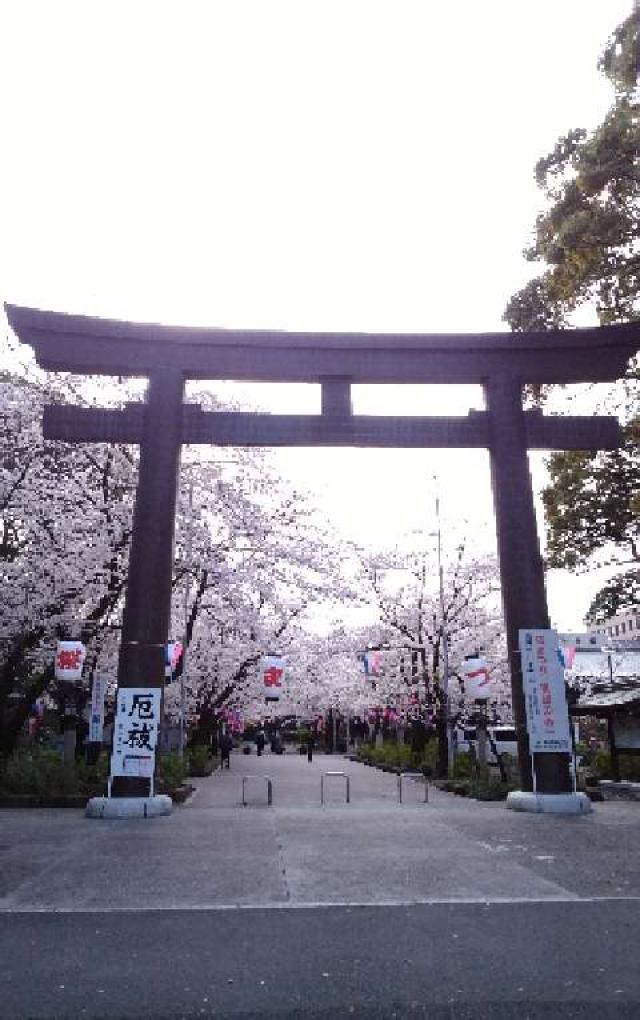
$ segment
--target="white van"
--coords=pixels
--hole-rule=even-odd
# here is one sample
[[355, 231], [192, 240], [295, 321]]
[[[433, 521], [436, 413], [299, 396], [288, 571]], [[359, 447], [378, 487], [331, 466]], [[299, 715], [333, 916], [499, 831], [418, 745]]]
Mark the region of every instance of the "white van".
[[[489, 739], [487, 745], [487, 762], [497, 764], [496, 753], [500, 755], [507, 754], [517, 757], [517, 748], [516, 731], [513, 726], [503, 725], [490, 726], [487, 729]], [[477, 753], [477, 735], [476, 726], [458, 727], [456, 731], [457, 737], [457, 751], [468, 751], [472, 744]]]

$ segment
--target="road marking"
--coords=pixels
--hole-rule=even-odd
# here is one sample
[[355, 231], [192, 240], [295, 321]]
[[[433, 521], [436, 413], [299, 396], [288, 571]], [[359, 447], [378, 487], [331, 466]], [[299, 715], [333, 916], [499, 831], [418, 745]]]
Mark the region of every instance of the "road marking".
[[610, 903], [640, 903], [640, 895], [576, 897], [558, 895], [534, 898], [518, 897], [436, 898], [371, 901], [312, 901], [256, 903], [246, 904], [238, 903], [183, 905], [179, 904], [151, 906], [146, 904], [123, 906], [65, 906], [61, 907], [20, 905], [0, 906], [0, 914], [107, 914], [181, 912], [219, 912], [261, 910], [345, 909], [380, 908], [395, 907], [406, 908], [420, 906], [491, 906], [509, 905], [520, 906], [529, 904], [540, 905], [550, 904], [587, 905]]

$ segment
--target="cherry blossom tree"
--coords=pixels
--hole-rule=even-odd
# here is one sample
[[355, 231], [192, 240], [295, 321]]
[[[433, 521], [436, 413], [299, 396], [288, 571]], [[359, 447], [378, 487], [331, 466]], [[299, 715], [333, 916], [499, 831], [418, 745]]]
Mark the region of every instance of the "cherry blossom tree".
[[[422, 704], [427, 719], [435, 726], [439, 744], [439, 770], [444, 775], [447, 770], [447, 713], [451, 722], [470, 714], [471, 706], [462, 686], [462, 665], [465, 658], [482, 650], [491, 667], [494, 686], [494, 711], [508, 712], [509, 701], [507, 661], [496, 562], [490, 557], [475, 559], [468, 557], [465, 542], [459, 544], [443, 575], [442, 595], [436, 555], [423, 540], [421, 549], [407, 552], [396, 550], [384, 556], [364, 558], [363, 565], [379, 615], [377, 626], [369, 628], [367, 646], [380, 651], [381, 676], [371, 676], [379, 699], [405, 708], [408, 690], [413, 703]], [[446, 640], [448, 654], [448, 700], [445, 696], [443, 652]]]
[[[46, 402], [103, 403], [106, 391], [116, 403], [130, 397], [130, 388], [67, 376], [4, 373], [0, 378], [0, 509], [0, 549], [4, 597], [0, 610], [0, 751], [9, 753], [36, 699], [45, 691], [56, 695], [52, 666], [56, 639], [79, 636], [87, 645], [86, 682], [78, 692], [74, 715], [81, 711], [88, 693], [90, 672], [96, 667], [115, 681], [119, 631], [125, 585], [138, 464], [138, 448], [112, 444], [66, 444], [42, 440], [42, 408]], [[289, 491], [273, 472], [263, 451], [185, 448], [176, 524], [176, 551], [172, 617], [173, 635], [185, 642], [188, 707], [192, 712], [215, 711], [232, 702], [254, 679], [261, 656], [286, 645], [288, 631], [325, 600], [349, 597], [349, 587], [342, 581], [341, 555], [328, 529], [299, 493]], [[168, 687], [164, 705], [169, 716], [179, 713], [176, 683]], [[218, 404], [206, 392], [197, 398], [209, 408]]]

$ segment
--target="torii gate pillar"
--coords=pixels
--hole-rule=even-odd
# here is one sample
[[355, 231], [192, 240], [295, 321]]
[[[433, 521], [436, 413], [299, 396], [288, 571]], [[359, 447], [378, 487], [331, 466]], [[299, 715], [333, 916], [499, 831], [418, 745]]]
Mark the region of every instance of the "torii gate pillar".
[[[176, 368], [157, 368], [150, 374], [146, 402], [140, 456], [139, 475], [135, 506], [117, 678], [118, 687], [162, 687], [164, 682], [166, 646], [169, 634], [174, 550], [175, 515], [182, 434], [184, 376]], [[112, 790], [114, 796], [146, 796], [149, 784], [147, 780], [130, 777], [114, 777]]]
[[[512, 687], [512, 704], [518, 744], [522, 787], [530, 792], [533, 785], [528, 741], [523, 678], [519, 650], [519, 630], [526, 628], [546, 628], [550, 626], [545, 584], [544, 566], [540, 553], [533, 493], [528, 458], [525, 414], [522, 405], [522, 386], [519, 381], [508, 376], [497, 376], [488, 381], [484, 387], [490, 426], [490, 440], [489, 444], [502, 598]], [[570, 792], [571, 786], [568, 755], [553, 754], [536, 754], [536, 790], [540, 793]]]

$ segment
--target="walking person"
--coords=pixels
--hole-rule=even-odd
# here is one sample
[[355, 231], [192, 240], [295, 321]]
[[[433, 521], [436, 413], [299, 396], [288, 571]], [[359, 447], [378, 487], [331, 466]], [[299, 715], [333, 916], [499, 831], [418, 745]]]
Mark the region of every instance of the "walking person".
[[310, 731], [307, 743], [307, 758], [308, 762], [312, 762], [313, 758], [314, 738], [313, 733]]
[[265, 736], [264, 731], [260, 728], [257, 732], [255, 736], [255, 740], [257, 752], [257, 756], [261, 756], [265, 746]]
[[224, 768], [225, 764], [228, 769], [230, 768], [230, 754], [232, 747], [232, 740], [230, 734], [225, 731], [222, 736], [220, 742], [221, 764], [221, 768]]

